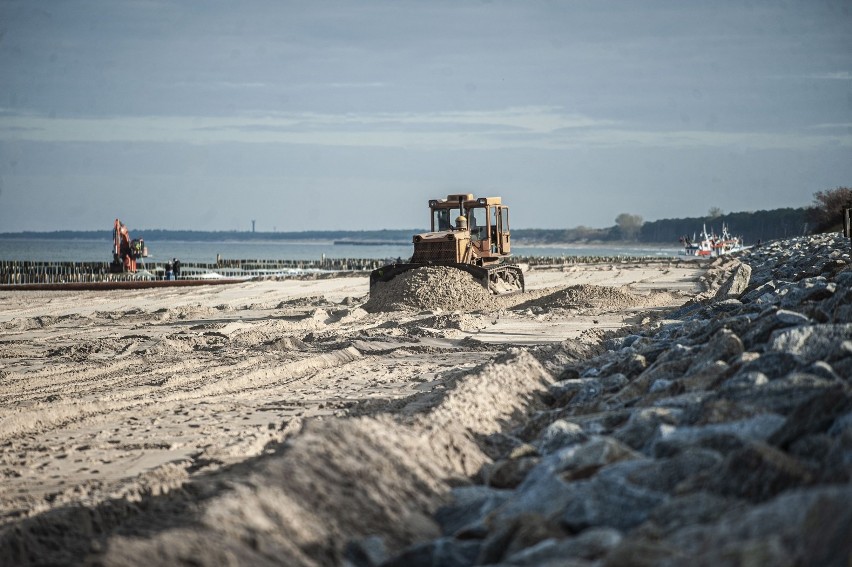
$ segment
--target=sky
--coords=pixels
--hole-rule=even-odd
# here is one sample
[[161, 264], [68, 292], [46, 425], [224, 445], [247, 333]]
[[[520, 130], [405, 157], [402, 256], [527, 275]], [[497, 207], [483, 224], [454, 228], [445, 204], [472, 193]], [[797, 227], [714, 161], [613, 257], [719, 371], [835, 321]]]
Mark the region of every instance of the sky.
[[68, 0], [64, 1], [0, 0], [0, 232], [110, 229], [116, 217], [133, 229], [238, 230], [277, 231], [402, 229], [428, 227], [428, 200], [456, 193], [503, 197], [513, 228], [609, 227], [621, 212], [647, 219], [705, 216], [711, 208], [735, 212], [811, 205], [814, 192], [852, 184], [852, 1], [518, 0], [318, 0], [314, 2], [279, 0]]

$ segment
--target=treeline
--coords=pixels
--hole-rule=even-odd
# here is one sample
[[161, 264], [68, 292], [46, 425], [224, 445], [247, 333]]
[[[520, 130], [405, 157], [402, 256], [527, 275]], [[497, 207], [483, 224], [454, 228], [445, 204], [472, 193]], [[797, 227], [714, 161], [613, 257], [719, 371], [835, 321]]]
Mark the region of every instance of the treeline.
[[[640, 218], [630, 215], [619, 215], [621, 222], [609, 228], [598, 228], [580, 227], [568, 229], [517, 229], [512, 231], [513, 237], [518, 240], [546, 243], [575, 242], [604, 242], [629, 241], [658, 244], [667, 243], [677, 244], [682, 236], [698, 235], [706, 225], [707, 232], [721, 233], [724, 223], [732, 235], [742, 237], [746, 244], [807, 234], [815, 227], [809, 221], [810, 208], [781, 208], [781, 209], [731, 213], [688, 218], [662, 219], [643, 223]], [[629, 225], [624, 221], [629, 221], [636, 225]]]
[[708, 232], [714, 231], [718, 234], [722, 229], [722, 224], [726, 225], [732, 235], [742, 237], [746, 244], [754, 244], [759, 240], [764, 241], [808, 234], [813, 227], [808, 223], [808, 208], [784, 208], [780, 209], [730, 213], [712, 217], [702, 217], [658, 220], [643, 223], [638, 234], [638, 240], [642, 242], [664, 242], [677, 241], [682, 235], [692, 238], [694, 234], [699, 234], [705, 224]]
[[580, 227], [564, 229], [513, 229], [511, 233], [513, 239], [528, 242], [545, 243], [586, 242], [618, 240], [612, 237], [613, 228], [603, 228], [603, 229], [580, 226]]

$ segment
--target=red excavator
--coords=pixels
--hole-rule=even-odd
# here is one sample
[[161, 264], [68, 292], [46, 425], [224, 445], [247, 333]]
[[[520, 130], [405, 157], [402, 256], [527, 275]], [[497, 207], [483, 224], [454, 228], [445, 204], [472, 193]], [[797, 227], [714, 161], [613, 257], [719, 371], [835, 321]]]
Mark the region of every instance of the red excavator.
[[114, 239], [113, 260], [110, 266], [111, 273], [121, 273], [126, 272], [135, 273], [137, 270], [137, 259], [147, 257], [148, 255], [148, 249], [145, 245], [143, 239], [131, 239], [126, 225], [122, 224], [119, 219], [115, 219], [114, 228]]

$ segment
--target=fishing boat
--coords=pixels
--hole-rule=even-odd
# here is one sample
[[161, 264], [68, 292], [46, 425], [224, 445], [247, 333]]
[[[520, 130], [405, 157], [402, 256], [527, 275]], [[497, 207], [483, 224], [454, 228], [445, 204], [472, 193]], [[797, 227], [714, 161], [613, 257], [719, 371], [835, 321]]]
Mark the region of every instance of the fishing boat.
[[731, 235], [727, 226], [723, 222], [721, 236], [712, 231], [709, 234], [704, 224], [699, 239], [694, 234], [691, 240], [688, 236], [682, 236], [680, 240], [684, 248], [680, 253], [681, 255], [701, 257], [710, 257], [719, 256], [747, 249], [744, 245], [741, 237]]

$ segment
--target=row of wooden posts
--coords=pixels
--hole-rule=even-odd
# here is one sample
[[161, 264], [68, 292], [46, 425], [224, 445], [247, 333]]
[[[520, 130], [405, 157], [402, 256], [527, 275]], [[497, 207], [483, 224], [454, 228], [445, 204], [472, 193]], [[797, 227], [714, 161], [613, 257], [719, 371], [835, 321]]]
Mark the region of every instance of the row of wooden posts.
[[[75, 262], [21, 261], [0, 260], [0, 285], [14, 285], [40, 283], [78, 283], [148, 279], [165, 279], [166, 262], [140, 262], [137, 273], [110, 273], [110, 262]], [[265, 275], [297, 275], [304, 272], [363, 272], [372, 270], [394, 261], [404, 262], [408, 259], [341, 259], [325, 258], [318, 260], [218, 259], [216, 263], [181, 263], [179, 279], [197, 279], [215, 273], [222, 277], [247, 279]], [[583, 263], [631, 263], [668, 262], [679, 261], [674, 258], [629, 257], [621, 256], [530, 256], [510, 258], [513, 263], [535, 266], [560, 266]]]

